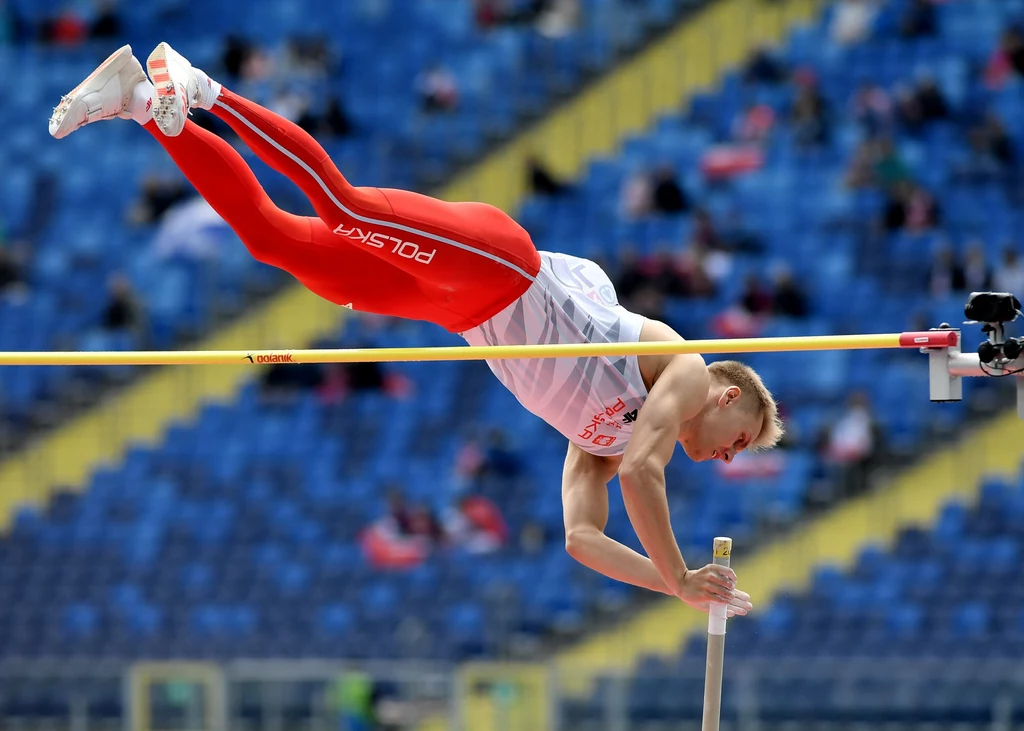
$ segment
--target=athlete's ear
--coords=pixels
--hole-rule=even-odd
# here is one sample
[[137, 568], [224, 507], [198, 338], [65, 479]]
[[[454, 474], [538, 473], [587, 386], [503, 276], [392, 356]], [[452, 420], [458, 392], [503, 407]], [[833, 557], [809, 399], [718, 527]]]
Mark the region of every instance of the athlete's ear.
[[718, 405], [722, 408], [739, 401], [741, 394], [739, 386], [731, 385], [725, 389], [718, 400]]

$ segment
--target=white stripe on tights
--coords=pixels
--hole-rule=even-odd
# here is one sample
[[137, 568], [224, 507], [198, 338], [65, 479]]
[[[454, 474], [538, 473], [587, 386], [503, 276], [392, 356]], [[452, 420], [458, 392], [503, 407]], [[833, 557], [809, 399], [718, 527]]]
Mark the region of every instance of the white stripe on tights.
[[360, 222], [402, 231], [462, 249], [499, 263], [515, 271], [531, 282], [535, 280], [533, 276], [516, 265], [493, 254], [447, 238], [396, 223], [361, 216], [348, 209], [342, 202], [338, 200], [327, 185], [310, 166], [270, 137], [236, 110], [218, 99], [215, 104], [231, 114], [279, 151], [301, 167], [314, 179], [337, 207], [348, 216]]

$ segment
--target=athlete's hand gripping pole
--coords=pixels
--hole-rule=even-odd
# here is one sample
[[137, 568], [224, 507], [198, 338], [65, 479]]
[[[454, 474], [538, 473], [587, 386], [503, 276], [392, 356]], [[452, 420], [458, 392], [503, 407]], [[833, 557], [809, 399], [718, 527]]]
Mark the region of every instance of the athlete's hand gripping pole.
[[[709, 607], [708, 636], [702, 731], [719, 731], [720, 722], [725, 640], [727, 617], [727, 604], [712, 602]], [[728, 537], [716, 537], [714, 541], [713, 564], [730, 568], [732, 545], [732, 539]]]

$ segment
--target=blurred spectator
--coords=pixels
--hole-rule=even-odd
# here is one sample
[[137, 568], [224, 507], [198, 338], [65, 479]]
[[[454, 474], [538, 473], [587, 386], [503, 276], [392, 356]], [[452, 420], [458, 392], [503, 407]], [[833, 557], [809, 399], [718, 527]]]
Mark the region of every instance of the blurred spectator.
[[902, 131], [912, 136], [916, 136], [922, 132], [925, 126], [924, 114], [914, 87], [908, 84], [902, 83], [897, 85], [894, 95], [895, 100], [896, 116]]
[[140, 331], [143, 325], [142, 308], [131, 282], [124, 275], [113, 275], [108, 283], [108, 295], [102, 318], [103, 327], [107, 332], [126, 333], [141, 335]]
[[870, 35], [874, 21], [878, 11], [878, 3], [874, 0], [838, 0], [834, 6], [834, 13], [830, 30], [830, 36], [836, 42], [842, 45], [854, 44], [864, 40]]
[[285, 53], [284, 71], [289, 76], [299, 76], [309, 78], [317, 78], [326, 76], [335, 65], [334, 60], [327, 39], [320, 34], [310, 36], [299, 36], [290, 38], [287, 43]]
[[147, 175], [142, 182], [141, 198], [130, 208], [128, 218], [131, 223], [138, 226], [150, 225], [160, 220], [171, 207], [185, 199], [189, 195], [188, 190], [179, 178], [163, 178], [153, 175]]
[[411, 507], [408, 514], [409, 520], [409, 536], [421, 543], [424, 547], [431, 549], [439, 547], [445, 543], [447, 538], [444, 527], [430, 507], [424, 504], [418, 504]]
[[922, 121], [926, 124], [931, 122], [947, 120], [950, 116], [949, 105], [935, 79], [930, 75], [923, 75], [916, 85], [914, 95], [921, 114]]
[[775, 273], [773, 278], [774, 282], [773, 309], [774, 314], [786, 317], [797, 318], [803, 318], [809, 315], [810, 309], [807, 297], [805, 293], [795, 280], [790, 270], [786, 267], [780, 267]]
[[731, 257], [723, 251], [710, 248], [696, 240], [678, 257], [678, 270], [685, 280], [687, 296], [702, 298], [713, 297], [717, 289], [717, 284], [725, 279], [731, 271]]
[[844, 414], [830, 426], [826, 428], [823, 444], [825, 460], [834, 464], [851, 464], [864, 461], [873, 456], [876, 448], [876, 424], [866, 394], [857, 391], [849, 397]]
[[21, 299], [28, 293], [27, 282], [24, 275], [23, 259], [15, 248], [7, 244], [0, 234], [0, 297]]
[[999, 291], [1013, 293], [1024, 302], [1024, 263], [1021, 259], [1016, 247], [1011, 244], [1004, 248], [1000, 264], [996, 269], [993, 275], [994, 288]]
[[473, 554], [493, 553], [505, 546], [508, 540], [508, 528], [498, 507], [490, 500], [480, 495], [464, 495], [445, 517], [444, 532], [451, 544]]
[[422, 109], [427, 112], [448, 112], [457, 107], [459, 99], [459, 92], [456, 78], [450, 71], [439, 64], [435, 64], [421, 73], [416, 79], [416, 89], [420, 97]]
[[872, 173], [873, 183], [885, 191], [910, 180], [910, 172], [899, 155], [897, 150], [891, 138], [885, 137], [878, 139], [874, 147], [874, 156]]
[[770, 48], [762, 46], [753, 53], [742, 72], [744, 82], [752, 84], [777, 84], [786, 80], [788, 72], [784, 63], [773, 54]]
[[827, 104], [818, 89], [816, 80], [807, 74], [798, 74], [797, 79], [797, 96], [791, 111], [790, 118], [795, 138], [802, 147], [810, 147], [826, 144], [830, 136]]
[[720, 236], [713, 220], [709, 212], [703, 208], [699, 208], [694, 213], [693, 224], [693, 228], [691, 232], [691, 242], [701, 247], [711, 250], [718, 250], [726, 248], [724, 242]]
[[711, 322], [711, 331], [718, 338], [739, 338], [758, 337], [767, 319], [764, 315], [756, 315], [752, 314], [739, 304], [733, 304], [715, 316]]
[[[382, 392], [393, 398], [402, 398], [411, 391], [411, 382], [402, 373], [390, 372], [382, 363], [364, 362], [323, 364], [321, 378], [309, 384], [311, 388], [316, 388], [321, 401], [327, 403], [340, 403], [354, 393], [367, 392]], [[312, 347], [320, 349], [327, 349], [340, 347], [363, 348], [373, 347], [373, 340], [360, 336], [341, 343], [332, 339], [322, 339], [314, 343]]]
[[540, 35], [550, 38], [559, 38], [570, 34], [578, 27], [580, 20], [580, 0], [545, 0], [543, 10], [537, 20], [536, 29]]
[[429, 554], [432, 542], [423, 539], [422, 531], [430, 532], [429, 515], [425, 525], [421, 514], [423, 509], [408, 508], [401, 490], [393, 488], [388, 491], [386, 513], [365, 529], [360, 537], [360, 544], [369, 562], [376, 568], [405, 568], [417, 565], [423, 562]]
[[847, 186], [856, 189], [868, 187], [877, 187], [887, 191], [910, 180], [910, 173], [889, 137], [877, 137], [863, 141], [855, 152], [847, 169], [845, 179]]
[[520, 550], [524, 555], [529, 556], [536, 555], [542, 552], [546, 541], [545, 531], [543, 525], [533, 520], [529, 520], [522, 525], [519, 537], [519, 546]]
[[650, 307], [654, 300], [644, 292], [651, 291], [661, 296], [686, 296], [691, 294], [687, 274], [683, 271], [677, 258], [670, 250], [662, 249], [649, 256], [638, 259], [632, 250], [627, 249], [620, 258], [619, 273], [615, 281], [616, 292], [623, 301], [633, 302], [639, 298], [645, 300]]
[[613, 285], [620, 300], [624, 301], [629, 299], [639, 288], [645, 284], [646, 276], [635, 248], [629, 244], [625, 244], [620, 249], [617, 263], [614, 267]]
[[733, 140], [737, 142], [760, 144], [765, 142], [770, 135], [775, 123], [775, 113], [772, 107], [766, 104], [752, 104], [747, 106], [745, 110], [739, 113], [733, 125], [732, 134]]
[[937, 20], [933, 0], [911, 0], [910, 4], [900, 21], [900, 34], [905, 38], [917, 38], [934, 36], [937, 32]]
[[527, 172], [529, 188], [534, 195], [549, 197], [558, 196], [571, 189], [566, 183], [554, 176], [537, 156], [531, 155], [527, 161]]
[[620, 194], [620, 203], [621, 215], [628, 219], [636, 219], [647, 215], [651, 212], [653, 204], [653, 182], [648, 174], [642, 171], [636, 171], [627, 177]]
[[475, 17], [477, 25], [482, 29], [488, 30], [500, 23], [503, 18], [499, 0], [475, 0]]
[[402, 490], [398, 487], [393, 486], [388, 489], [386, 497], [386, 515], [378, 521], [378, 525], [384, 530], [398, 536], [407, 537], [413, 535], [412, 513], [408, 507]]
[[653, 286], [646, 284], [637, 289], [628, 300], [623, 301], [629, 309], [647, 319], [665, 320], [664, 300], [666, 295]]
[[854, 152], [847, 167], [844, 180], [846, 186], [852, 189], [860, 189], [872, 186], [875, 182], [874, 170], [877, 151], [877, 140], [867, 139], [860, 143]]
[[987, 260], [984, 248], [980, 242], [974, 241], [967, 247], [963, 264], [964, 280], [964, 288], [966, 292], [986, 291], [992, 289], [993, 277], [992, 270]]
[[965, 275], [963, 267], [958, 263], [952, 247], [947, 244], [943, 244], [934, 253], [927, 271], [927, 289], [930, 295], [936, 298], [940, 298], [952, 292], [964, 291], [965, 287]]
[[1014, 164], [1016, 156], [1012, 141], [1001, 119], [996, 114], [989, 114], [982, 123], [972, 128], [969, 134], [971, 147], [977, 166], [981, 169], [992, 171], [997, 171], [1009, 168]]
[[652, 207], [655, 212], [672, 215], [687, 211], [690, 205], [687, 197], [678, 181], [674, 170], [669, 166], [662, 166], [657, 169], [653, 176], [653, 192]]
[[359, 672], [344, 672], [331, 682], [325, 685], [323, 702], [324, 708], [336, 718], [335, 728], [341, 731], [377, 731], [381, 728], [378, 719], [378, 706], [381, 700], [381, 693], [378, 685], [370, 675]]
[[845, 468], [845, 491], [847, 495], [859, 493], [866, 487], [868, 471], [878, 452], [880, 429], [865, 393], [855, 392], [849, 398], [844, 413], [833, 423], [824, 428], [819, 441], [819, 452], [826, 464]]
[[884, 88], [877, 84], [868, 82], [861, 85], [852, 97], [850, 104], [850, 110], [854, 118], [858, 122], [869, 137], [890, 132], [894, 117], [893, 101]]
[[116, 0], [100, 0], [96, 6], [96, 14], [90, 28], [90, 37], [94, 39], [108, 39], [120, 37], [122, 33], [122, 24]]
[[256, 47], [246, 39], [233, 35], [229, 35], [225, 39], [221, 57], [221, 64], [225, 72], [231, 79], [238, 80], [243, 78], [245, 70], [257, 53]]
[[324, 382], [324, 368], [318, 364], [279, 364], [270, 365], [264, 372], [260, 380], [260, 394], [265, 403], [282, 403], [287, 405], [298, 393], [315, 389], [321, 386]]
[[56, 15], [45, 18], [41, 21], [39, 28], [39, 37], [43, 43], [64, 46], [73, 46], [83, 43], [88, 37], [89, 29], [83, 18], [73, 8], [65, 8]]
[[[194, 261], [215, 261], [221, 257], [225, 246], [235, 245], [235, 235], [220, 215], [201, 197], [196, 196], [175, 204], [162, 215], [151, 245], [152, 250], [158, 259], [179, 259]], [[129, 218], [135, 214], [148, 215], [148, 209], [141, 202], [135, 205], [137, 211], [129, 213]]]
[[373, 392], [387, 390], [388, 384], [388, 379], [380, 363], [338, 363], [327, 365], [323, 382], [319, 384], [321, 398], [331, 403], [343, 400], [352, 393], [367, 392]]
[[765, 315], [770, 314], [773, 308], [773, 294], [761, 281], [756, 275], [752, 274], [746, 278], [740, 300], [740, 305], [747, 314], [754, 315]]
[[720, 226], [713, 226], [713, 230], [717, 237], [717, 244], [722, 248], [733, 252], [756, 253], [763, 253], [765, 249], [761, 236], [746, 225], [743, 219], [743, 206], [734, 206], [725, 213]]
[[1019, 27], [1011, 26], [1005, 30], [1000, 39], [999, 45], [989, 60], [985, 73], [985, 79], [988, 86], [997, 89], [1002, 88], [1011, 77], [1024, 77], [1024, 34]]
[[353, 130], [351, 121], [341, 101], [336, 96], [330, 95], [321, 113], [314, 112], [308, 104], [305, 109], [301, 111], [296, 120], [299, 126], [316, 138], [336, 138], [345, 137], [351, 134]]
[[506, 433], [500, 429], [490, 429], [483, 443], [476, 438], [468, 439], [458, 453], [455, 470], [458, 482], [457, 489], [462, 492], [481, 489], [486, 479], [495, 479], [499, 481], [515, 479], [520, 476], [522, 469], [521, 455], [509, 444]]
[[553, 5], [552, 0], [475, 0], [475, 16], [479, 27], [486, 30], [498, 25], [520, 25], [536, 23], [541, 16]]
[[932, 195], [919, 186], [909, 181], [902, 181], [894, 186], [890, 191], [883, 215], [883, 228], [891, 232], [905, 229], [916, 232], [930, 230], [940, 223], [941, 216], [937, 201]]

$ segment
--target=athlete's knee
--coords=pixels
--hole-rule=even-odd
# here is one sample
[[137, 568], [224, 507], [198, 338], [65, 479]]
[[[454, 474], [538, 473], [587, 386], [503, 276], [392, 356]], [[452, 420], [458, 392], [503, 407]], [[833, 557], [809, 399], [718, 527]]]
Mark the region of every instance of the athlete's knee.
[[275, 246], [275, 244], [270, 237], [263, 233], [258, 234], [254, 233], [249, 234], [241, 233], [240, 238], [251, 256], [257, 261], [261, 263], [273, 266], [277, 266], [279, 262], [280, 251], [279, 244]]
[[252, 257], [261, 263], [280, 267], [289, 259], [289, 252], [295, 253], [304, 245], [308, 245], [312, 238], [309, 219], [289, 214], [275, 207], [271, 210], [260, 209], [261, 215], [254, 220], [235, 227], [236, 232]]

